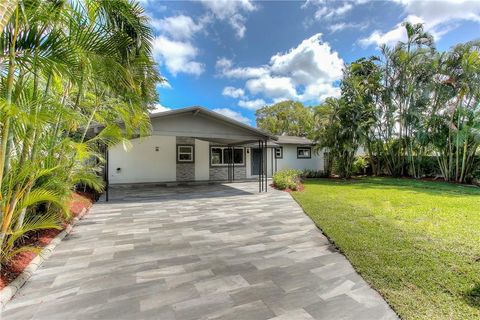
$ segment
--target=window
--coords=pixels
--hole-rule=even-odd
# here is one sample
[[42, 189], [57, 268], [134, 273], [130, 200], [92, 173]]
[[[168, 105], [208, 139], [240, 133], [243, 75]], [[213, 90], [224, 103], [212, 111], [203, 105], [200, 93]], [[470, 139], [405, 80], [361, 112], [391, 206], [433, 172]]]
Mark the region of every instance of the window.
[[297, 158], [311, 158], [311, 147], [297, 147]]
[[182, 163], [189, 163], [194, 162], [194, 147], [190, 145], [177, 145], [177, 162]]
[[[232, 148], [228, 147], [211, 147], [210, 156], [210, 160], [211, 166], [225, 166], [232, 163]], [[237, 147], [233, 149], [233, 161], [235, 165], [244, 165], [244, 148]]]
[[211, 164], [214, 165], [219, 165], [223, 164], [223, 149], [221, 148], [211, 148]]
[[283, 157], [283, 147], [277, 147], [279, 148], [275, 148], [275, 158], [278, 159], [282, 159]]

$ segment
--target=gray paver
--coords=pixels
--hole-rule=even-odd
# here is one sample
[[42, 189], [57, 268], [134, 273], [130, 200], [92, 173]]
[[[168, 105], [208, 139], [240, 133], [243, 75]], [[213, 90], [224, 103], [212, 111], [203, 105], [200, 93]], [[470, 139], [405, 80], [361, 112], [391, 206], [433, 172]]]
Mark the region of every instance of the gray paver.
[[6, 307], [0, 319], [145, 319], [180, 320], [245, 319], [254, 320], [273, 319], [284, 320], [306, 319], [398, 319], [395, 314], [378, 293], [371, 289], [355, 271], [345, 257], [336, 251], [288, 193], [273, 190], [260, 194], [256, 182], [195, 186], [159, 187], [152, 186], [116, 187], [110, 191], [111, 202], [95, 204], [90, 213], [58, 247], [52, 255]]

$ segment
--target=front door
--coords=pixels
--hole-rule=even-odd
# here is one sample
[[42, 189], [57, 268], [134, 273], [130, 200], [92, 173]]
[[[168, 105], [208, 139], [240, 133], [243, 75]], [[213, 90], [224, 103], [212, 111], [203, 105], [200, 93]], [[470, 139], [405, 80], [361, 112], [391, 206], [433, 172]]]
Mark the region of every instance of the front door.
[[261, 156], [262, 154], [261, 149], [256, 149], [252, 148], [251, 151], [251, 174], [252, 176], [261, 174], [260, 173], [261, 161]]

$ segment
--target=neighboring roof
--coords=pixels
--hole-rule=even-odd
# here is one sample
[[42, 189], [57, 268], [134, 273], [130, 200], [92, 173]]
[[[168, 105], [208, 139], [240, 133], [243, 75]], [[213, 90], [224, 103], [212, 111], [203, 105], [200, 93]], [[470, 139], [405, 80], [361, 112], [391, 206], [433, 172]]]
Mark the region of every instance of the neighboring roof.
[[258, 135], [262, 135], [269, 139], [276, 140], [277, 137], [257, 128], [250, 126], [218, 113], [199, 106], [193, 106], [184, 108], [172, 110], [160, 112], [150, 114], [150, 118], [153, 119], [186, 113], [201, 114], [226, 122], [232, 125], [240, 127]]
[[276, 143], [280, 145], [284, 144], [301, 145], [314, 145], [315, 143], [311, 140], [307, 138], [303, 137], [293, 136], [282, 135], [277, 137], [278, 138], [276, 142]]

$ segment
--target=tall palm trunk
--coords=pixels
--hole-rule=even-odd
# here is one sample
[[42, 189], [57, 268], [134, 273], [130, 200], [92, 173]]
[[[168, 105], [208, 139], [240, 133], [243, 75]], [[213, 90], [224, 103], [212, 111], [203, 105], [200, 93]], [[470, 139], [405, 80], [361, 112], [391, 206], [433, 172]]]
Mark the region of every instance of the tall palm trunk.
[[[18, 6], [15, 11], [15, 19], [13, 29], [13, 35], [9, 47], [9, 64], [6, 83], [6, 100], [7, 110], [11, 106], [15, 72], [15, 54], [16, 42], [18, 35], [19, 17]], [[6, 156], [9, 152], [7, 143], [10, 137], [10, 129], [11, 115], [7, 114], [2, 131], [1, 137], [0, 162], [0, 200], [4, 200], [1, 191], [6, 167], [8, 167], [8, 157]], [[2, 217], [2, 224], [0, 230], [0, 249], [3, 248], [3, 244], [9, 227], [9, 223], [8, 218], [9, 212], [1, 212], [2, 210], [0, 206], [0, 213]]]
[[[34, 116], [34, 125], [36, 126], [29, 125], [26, 136], [23, 143], [23, 148], [19, 162], [18, 168], [21, 168], [26, 160], [30, 153], [30, 161], [34, 162], [33, 161], [35, 157], [35, 150], [37, 142], [36, 140], [40, 127], [37, 125], [35, 125], [38, 118], [39, 108], [41, 108], [41, 104], [40, 106], [36, 103], [38, 96], [39, 79], [37, 67], [38, 57], [38, 50], [36, 50], [34, 58], [34, 86], [33, 90], [32, 99], [35, 103], [35, 108], [30, 110], [30, 114]], [[23, 208], [17, 220], [17, 222], [14, 228], [16, 231], [21, 229], [24, 223], [27, 208]], [[44, 96], [42, 98], [42, 103], [44, 100], [48, 92], [51, 79], [51, 74], [50, 74], [47, 81], [45, 88]], [[25, 196], [26, 198], [29, 195], [32, 187], [31, 186], [26, 189]], [[38, 47], [40, 41], [37, 37], [36, 46]]]
[[462, 163], [461, 167], [460, 180], [459, 182], [464, 182], [465, 177], [466, 165], [467, 156], [468, 146], [468, 139], [465, 139], [463, 148]]
[[[13, 36], [10, 42], [9, 49], [9, 60], [7, 77], [6, 82], [6, 100], [7, 110], [11, 107], [15, 73], [15, 55], [16, 41], [18, 36], [19, 14], [17, 7], [15, 14], [15, 20], [13, 28]], [[7, 113], [5, 117], [3, 128], [2, 127], [0, 154], [0, 190], [1, 190], [3, 179], [7, 165], [8, 159], [7, 155], [9, 151], [8, 148], [8, 141], [10, 137], [10, 126], [11, 116]]]

